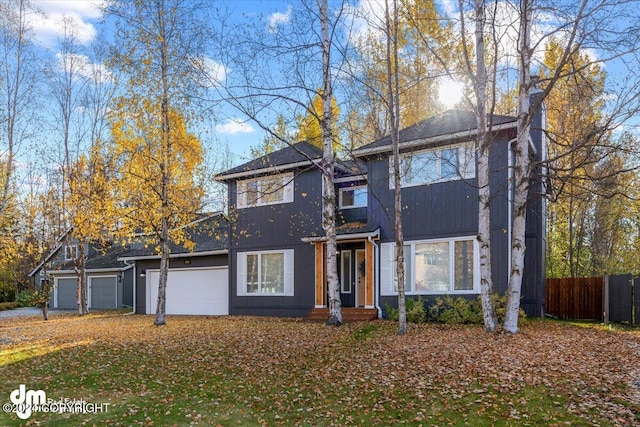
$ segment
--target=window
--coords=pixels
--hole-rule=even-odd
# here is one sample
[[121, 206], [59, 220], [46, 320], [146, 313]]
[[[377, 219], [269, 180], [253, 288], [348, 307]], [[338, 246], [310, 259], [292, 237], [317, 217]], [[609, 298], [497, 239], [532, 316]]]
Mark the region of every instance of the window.
[[78, 255], [78, 246], [76, 245], [68, 245], [70, 246], [65, 246], [65, 250], [64, 254], [65, 258], [65, 261], [69, 261], [77, 259]]
[[[400, 166], [401, 182], [402, 187], [421, 185], [461, 179], [469, 179], [475, 177], [475, 154], [471, 142], [442, 148], [406, 153], [401, 154]], [[389, 158], [390, 181], [390, 189], [393, 189], [393, 156]]]
[[351, 250], [343, 250], [341, 253], [341, 292], [346, 294], [351, 293], [352, 273]]
[[237, 208], [243, 208], [293, 202], [293, 173], [273, 175], [268, 176], [239, 181], [237, 184]]
[[350, 208], [367, 207], [367, 202], [368, 194], [366, 185], [354, 187], [342, 188], [339, 191], [339, 205], [341, 209]]
[[[471, 237], [445, 240], [406, 242], [404, 248], [406, 283], [405, 290], [408, 294], [479, 293], [479, 267], [475, 240]], [[392, 295], [397, 293], [397, 281], [395, 275], [395, 252], [393, 243], [382, 243], [381, 248], [381, 263], [382, 289], [384, 294]]]
[[238, 257], [237, 286], [238, 296], [253, 295], [273, 295], [288, 296], [293, 295], [293, 250], [284, 250], [282, 251], [246, 252], [238, 253]]

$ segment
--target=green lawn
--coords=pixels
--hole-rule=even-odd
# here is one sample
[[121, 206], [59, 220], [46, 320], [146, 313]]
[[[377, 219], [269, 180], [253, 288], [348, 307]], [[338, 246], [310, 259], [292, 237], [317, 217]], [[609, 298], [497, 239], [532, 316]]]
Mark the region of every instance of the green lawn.
[[409, 336], [396, 337], [394, 322], [350, 323], [339, 328], [287, 319], [226, 317], [220, 318], [169, 316], [166, 327], [153, 327], [153, 317], [98, 313], [82, 318], [76, 315], [54, 316], [48, 323], [36, 318], [0, 320], [0, 401], [8, 404], [10, 392], [25, 383], [27, 389], [45, 391], [48, 399], [81, 399], [107, 411], [91, 414], [34, 413], [24, 422], [14, 414], [0, 413], [0, 425], [110, 425], [156, 426], [187, 425], [337, 425], [464, 425], [479, 426], [510, 425], [640, 425], [640, 331], [609, 330], [552, 322], [527, 322], [520, 335], [487, 334], [479, 327], [412, 325]]

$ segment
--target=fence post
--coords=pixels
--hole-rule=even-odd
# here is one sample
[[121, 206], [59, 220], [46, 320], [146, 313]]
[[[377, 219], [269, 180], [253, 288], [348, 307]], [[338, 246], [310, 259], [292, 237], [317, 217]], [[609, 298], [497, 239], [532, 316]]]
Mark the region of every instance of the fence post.
[[603, 294], [602, 292], [603, 298], [602, 297], [603, 304], [603, 314], [604, 324], [607, 325], [609, 324], [609, 275], [604, 275], [603, 278]]

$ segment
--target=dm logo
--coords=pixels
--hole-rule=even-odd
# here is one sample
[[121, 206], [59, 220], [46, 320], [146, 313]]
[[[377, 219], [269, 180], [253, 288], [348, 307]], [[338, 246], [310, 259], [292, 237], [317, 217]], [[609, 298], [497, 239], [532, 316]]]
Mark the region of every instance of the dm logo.
[[19, 418], [25, 420], [29, 418], [32, 414], [33, 409], [37, 408], [38, 406], [46, 404], [46, 393], [42, 390], [26, 390], [26, 386], [24, 384], [20, 384], [19, 388], [14, 390], [10, 394], [10, 399], [12, 403], [16, 405], [16, 413]]

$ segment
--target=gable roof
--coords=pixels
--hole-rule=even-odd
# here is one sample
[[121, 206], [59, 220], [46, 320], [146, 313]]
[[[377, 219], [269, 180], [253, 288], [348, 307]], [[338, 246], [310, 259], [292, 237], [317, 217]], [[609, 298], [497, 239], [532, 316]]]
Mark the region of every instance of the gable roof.
[[322, 158], [322, 150], [319, 148], [305, 141], [301, 141], [255, 159], [216, 175], [216, 181], [224, 181], [259, 174], [263, 172], [275, 172], [299, 167], [312, 165], [314, 160], [318, 160]]
[[[183, 244], [170, 243], [171, 257], [182, 256], [201, 256], [215, 254], [224, 254], [228, 252], [229, 220], [222, 214], [214, 214], [193, 222], [184, 227], [187, 239], [194, 244], [193, 248], [188, 248]], [[137, 247], [121, 254], [117, 260], [155, 259], [159, 257], [155, 244], [152, 243], [147, 246]]]
[[[431, 145], [442, 141], [462, 138], [468, 138], [475, 135], [477, 127], [476, 116], [473, 111], [461, 110], [448, 110], [441, 114], [422, 121], [399, 131], [399, 143], [404, 146]], [[354, 150], [354, 156], [359, 157], [388, 151], [392, 150], [390, 134], [382, 138]], [[517, 118], [511, 116], [493, 115], [493, 130], [498, 130], [515, 127], [517, 123]]]

